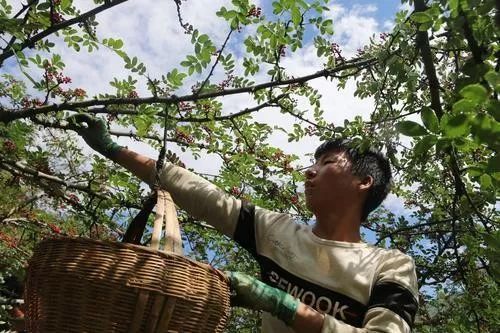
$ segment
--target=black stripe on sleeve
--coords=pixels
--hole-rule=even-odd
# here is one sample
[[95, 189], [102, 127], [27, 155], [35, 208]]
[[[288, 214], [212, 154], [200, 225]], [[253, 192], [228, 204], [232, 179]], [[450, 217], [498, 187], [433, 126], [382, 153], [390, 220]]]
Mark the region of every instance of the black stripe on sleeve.
[[418, 309], [418, 302], [409, 290], [401, 285], [393, 282], [383, 282], [376, 284], [372, 291], [369, 303], [369, 309], [377, 307], [382, 307], [388, 309], [397, 314], [406, 321], [412, 329], [415, 316]]
[[255, 206], [248, 202], [242, 200], [242, 204], [239, 215], [238, 220], [234, 234], [234, 239], [237, 243], [250, 252], [253, 256], [257, 255], [256, 247], [255, 230]]

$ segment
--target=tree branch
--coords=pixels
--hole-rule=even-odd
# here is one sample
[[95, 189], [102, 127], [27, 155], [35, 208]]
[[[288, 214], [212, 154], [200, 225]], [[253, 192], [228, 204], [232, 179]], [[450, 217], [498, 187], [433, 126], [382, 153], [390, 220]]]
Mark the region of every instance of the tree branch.
[[165, 97], [129, 98], [114, 98], [102, 100], [96, 99], [78, 102], [69, 102], [57, 103], [36, 108], [0, 110], [0, 122], [8, 123], [14, 120], [32, 117], [38, 114], [43, 114], [66, 110], [71, 110], [75, 111], [84, 108], [95, 106], [126, 105], [135, 105], [161, 103], [162, 104], [172, 104], [181, 102], [194, 101], [224, 96], [246, 93], [251, 93], [271, 87], [295, 84], [301, 84], [314, 79], [322, 77], [328, 77], [344, 70], [355, 68], [364, 67], [374, 64], [377, 60], [372, 58], [372, 59], [363, 60], [355, 59], [351, 62], [336, 67], [332, 69], [325, 69], [312, 74], [287, 80], [266, 82], [252, 86], [198, 94], [185, 95], [180, 97], [175, 96]]
[[[440, 100], [439, 91], [440, 87], [435, 68], [432, 53], [429, 42], [427, 31], [422, 31], [418, 30], [416, 37], [416, 46], [420, 51], [424, 65], [425, 72], [428, 80], [431, 99], [431, 106], [434, 111], [439, 119], [443, 116], [443, 112]], [[427, 7], [424, 0], [414, 0], [415, 8], [415, 12], [421, 12], [426, 11]]]
[[[28, 47], [32, 47], [35, 43], [52, 34], [58, 31], [68, 27], [75, 24], [83, 22], [88, 18], [93, 16], [103, 11], [122, 3], [128, 0], [112, 0], [104, 2], [104, 4], [76, 17], [73, 18], [54, 25], [47, 29], [28, 39], [20, 45], [20, 48], [16, 51], [20, 51]], [[0, 68], [4, 61], [10, 57], [14, 55], [12, 48], [4, 50], [4, 51], [0, 56]]]
[[231, 29], [226, 38], [221, 48], [218, 52], [218, 54], [217, 58], [210, 71], [208, 75], [201, 85], [197, 92], [198, 94], [201, 93], [205, 85], [206, 85], [213, 73], [220, 60], [222, 53], [226, 46], [229, 40], [232, 33], [233, 33], [234, 29]]
[[[0, 162], [0, 168], [5, 170], [14, 175], [23, 177], [30, 176], [35, 179], [43, 179], [53, 183], [59, 184], [63, 186], [68, 189], [76, 190], [87, 193], [92, 196], [100, 199], [107, 200], [111, 199], [113, 195], [109, 192], [104, 194], [92, 191], [90, 184], [84, 186], [73, 183], [68, 182], [58, 177], [41, 172], [30, 167], [20, 162], [9, 161], [2, 159]], [[140, 209], [142, 207], [134, 203], [128, 202], [122, 202], [122, 204], [130, 208]]]

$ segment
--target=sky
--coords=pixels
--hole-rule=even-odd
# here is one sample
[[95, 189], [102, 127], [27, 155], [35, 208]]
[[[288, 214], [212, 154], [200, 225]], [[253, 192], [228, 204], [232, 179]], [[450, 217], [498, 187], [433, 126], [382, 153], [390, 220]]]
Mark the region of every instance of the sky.
[[[103, 38], [121, 38], [124, 42], [124, 48], [129, 55], [138, 57], [147, 67], [147, 72], [154, 77], [158, 77], [176, 67], [182, 70], [179, 64], [187, 54], [193, 51], [189, 35], [184, 34], [179, 24], [174, 1], [140, 0], [130, 0], [98, 15], [98, 37]], [[358, 49], [367, 44], [372, 36], [376, 37], [382, 32], [390, 32], [395, 14], [398, 10], [409, 7], [401, 5], [400, 1], [386, 0], [369, 1], [365, 0], [349, 1], [330, 1], [328, 6], [331, 10], [324, 15], [333, 20], [334, 32], [331, 40], [340, 45], [343, 55], [348, 58], [355, 55]], [[65, 75], [72, 78], [71, 88], [84, 88], [90, 97], [97, 93], [114, 91], [109, 82], [114, 78], [123, 79], [129, 75], [121, 59], [110, 51], [102, 47], [98, 52], [88, 53], [84, 51], [77, 52], [66, 47], [60, 38], [50, 37], [66, 64]], [[352, 119], [358, 115], [366, 118], [374, 108], [372, 99], [361, 99], [354, 97], [355, 81], [350, 81], [344, 90], [338, 90], [335, 83], [320, 78], [309, 83], [323, 95], [322, 104], [328, 122], [343, 123], [343, 119]], [[188, 0], [182, 2], [182, 18], [201, 31], [209, 35], [216, 46], [221, 46], [229, 29], [226, 22], [214, 14], [221, 6], [232, 7], [229, 0]], [[282, 62], [290, 74], [297, 76], [313, 73], [322, 69], [322, 61], [316, 57], [310, 36], [302, 49], [293, 54], [287, 53]], [[309, 138], [293, 144], [288, 143], [286, 136], [276, 133], [272, 138], [272, 143], [289, 153], [304, 156], [320, 143]], [[202, 173], [216, 174], [221, 162], [216, 156], [204, 156], [202, 160], [194, 160], [187, 154], [179, 153], [187, 165]], [[256, 105], [248, 96], [232, 96], [222, 98], [227, 114]], [[292, 119], [286, 118], [275, 109], [267, 109], [257, 115], [257, 120], [286, 127], [292, 125]], [[139, 151], [153, 158], [157, 158], [157, 152], [146, 145], [120, 138], [119, 143]], [[394, 196], [389, 196], [384, 205], [398, 215], [405, 212], [402, 202]], [[254, 28], [248, 28], [239, 33], [229, 45], [230, 50], [238, 50], [246, 34], [252, 34]], [[264, 15], [272, 15], [271, 1], [255, 0], [254, 5], [261, 7]], [[19, 70], [11, 58], [4, 66], [5, 71], [19, 75]], [[93, 0], [76, 0], [83, 12], [93, 7]], [[141, 97], [150, 95], [143, 84], [137, 91]], [[194, 78], [193, 82], [205, 78], [206, 72]], [[266, 78], [259, 73], [256, 82], [264, 82]], [[304, 165], [308, 163], [309, 157], [304, 157], [301, 162]], [[216, 72], [215, 78], [222, 78], [221, 74]], [[32, 74], [40, 76], [39, 71]]]

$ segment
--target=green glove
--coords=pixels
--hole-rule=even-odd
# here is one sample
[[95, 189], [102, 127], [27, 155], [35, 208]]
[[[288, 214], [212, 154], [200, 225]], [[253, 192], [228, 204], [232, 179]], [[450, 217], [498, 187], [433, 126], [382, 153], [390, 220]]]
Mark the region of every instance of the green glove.
[[254, 278], [239, 272], [226, 272], [230, 280], [232, 292], [236, 294], [231, 299], [232, 306], [239, 306], [254, 310], [262, 310], [270, 313], [290, 326], [294, 321], [298, 306], [300, 301], [284, 291], [272, 287]]
[[[89, 146], [106, 157], [111, 158], [123, 147], [114, 142], [111, 138], [105, 123], [102, 119], [95, 118], [87, 114], [79, 114], [68, 117], [67, 121], [70, 123], [70, 128], [76, 131], [84, 140]], [[86, 122], [87, 126], [84, 125]]]

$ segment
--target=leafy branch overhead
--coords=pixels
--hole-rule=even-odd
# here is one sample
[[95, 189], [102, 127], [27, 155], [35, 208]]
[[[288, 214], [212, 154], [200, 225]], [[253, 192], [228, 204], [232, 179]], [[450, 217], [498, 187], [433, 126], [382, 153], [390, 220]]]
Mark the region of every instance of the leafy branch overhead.
[[[165, 22], [175, 22], [168, 29], [182, 48], [166, 50], [152, 58], [143, 53], [138, 41], [111, 34], [103, 22], [139, 6], [135, 2], [122, 0], [95, 0], [84, 7], [74, 0], [45, 0], [18, 2], [0, 1], [0, 185], [0, 279], [15, 276], [22, 279], [25, 264], [35, 243], [44, 237], [60, 234], [108, 239], [119, 238], [149, 191], [126, 171], [85, 149], [66, 118], [81, 111], [104, 119], [118, 142], [154, 153], [162, 146], [165, 123], [167, 127], [167, 159], [210, 179], [228, 193], [269, 209], [293, 214], [300, 223], [310, 223], [311, 216], [304, 204], [302, 191], [303, 172], [310, 156], [300, 156], [291, 147], [314, 149], [312, 143], [333, 137], [349, 137], [363, 149], [372, 145], [385, 151], [394, 167], [394, 196], [363, 225], [368, 238], [378, 245], [401, 249], [416, 258], [423, 303], [417, 322], [419, 332], [494, 332], [500, 324], [498, 301], [500, 242], [498, 219], [498, 187], [500, 180], [500, 102], [499, 4], [493, 0], [401, 1], [404, 9], [395, 14], [392, 31], [374, 35], [366, 45], [355, 52], [346, 47], [342, 31], [335, 33], [343, 13], [339, 6], [326, 0], [278, 0], [254, 3], [248, 0], [233, 0], [212, 12], [214, 30], [188, 16], [196, 0], [177, 0], [144, 4], [140, 12], [161, 11]], [[180, 211], [185, 249], [192, 257], [229, 270], [258, 271], [250, 256], [201, 222]], [[363, 116], [350, 115], [339, 121], [340, 112], [354, 112], [344, 100], [330, 98], [342, 90], [368, 102]], [[228, 332], [252, 331], [258, 320], [255, 314], [235, 311]], [[86, 75], [100, 79], [90, 84], [74, 74], [75, 59], [91, 59], [95, 65]], [[0, 323], [9, 318], [11, 304], [0, 297]], [[118, 69], [111, 78], [106, 76], [99, 61]], [[146, 45], [149, 32], [142, 23], [137, 26]], [[147, 49], [152, 52], [158, 45], [151, 43]], [[395, 210], [393, 202], [401, 203]]]

